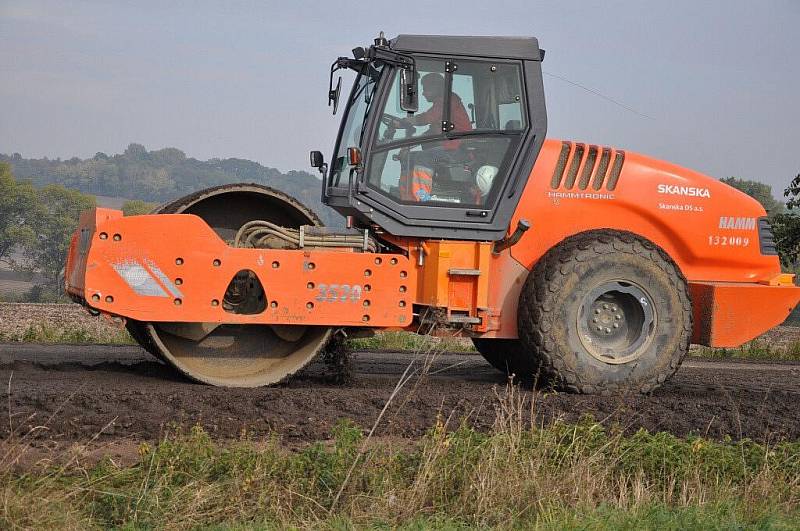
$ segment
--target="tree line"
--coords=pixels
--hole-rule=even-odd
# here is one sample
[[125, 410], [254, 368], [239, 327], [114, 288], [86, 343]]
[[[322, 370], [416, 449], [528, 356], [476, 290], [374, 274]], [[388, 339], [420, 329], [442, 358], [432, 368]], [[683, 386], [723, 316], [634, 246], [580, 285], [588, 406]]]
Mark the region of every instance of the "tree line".
[[234, 158], [221, 159], [215, 158], [205, 161], [189, 157], [181, 150], [172, 147], [149, 151], [142, 144], [131, 143], [122, 154], [109, 155], [100, 152], [90, 159], [71, 158], [67, 160], [43, 158], [39, 159], [24, 158], [18, 152], [11, 155], [0, 154], [0, 162], [10, 163], [16, 177], [38, 187], [54, 184], [89, 194], [134, 199], [155, 203], [162, 203], [202, 189], [222, 184], [246, 182], [267, 185], [288, 193], [316, 212], [327, 225], [342, 225], [342, 217], [322, 204], [320, 198], [320, 180], [309, 172], [291, 171], [285, 173], [249, 160]]
[[30, 182], [16, 180], [8, 163], [0, 162], [0, 263], [15, 270], [34, 272], [44, 279], [27, 297], [34, 300], [59, 298], [58, 280], [65, 261], [72, 234], [76, 228], [80, 213], [95, 206], [95, 197], [54, 184], [37, 187]]

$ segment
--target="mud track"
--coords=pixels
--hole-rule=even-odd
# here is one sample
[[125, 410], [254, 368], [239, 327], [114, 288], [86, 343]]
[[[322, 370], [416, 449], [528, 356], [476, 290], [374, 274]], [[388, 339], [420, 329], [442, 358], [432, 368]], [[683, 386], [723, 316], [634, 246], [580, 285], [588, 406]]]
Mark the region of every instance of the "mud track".
[[[221, 389], [189, 382], [136, 347], [0, 344], [0, 441], [18, 440], [26, 434], [25, 441], [40, 446], [87, 441], [155, 440], [174, 427], [200, 424], [217, 439], [237, 438], [244, 432], [257, 437], [277, 433], [288, 444], [327, 438], [338, 419], [349, 418], [363, 426], [371, 426], [415, 355], [411, 353], [354, 353], [352, 382], [335, 384], [319, 361], [280, 387], [253, 389]], [[752, 438], [758, 440], [800, 439], [800, 363], [717, 362], [688, 359], [672, 380], [650, 396], [580, 396], [523, 389], [535, 402], [536, 421], [546, 423], [556, 419], [574, 421], [587, 413], [606, 424], [616, 423], [633, 432], [641, 427], [683, 435], [694, 432], [712, 437]], [[377, 431], [379, 435], [411, 437], [420, 435], [434, 423], [438, 412], [454, 420], [466, 417], [481, 430], [492, 427], [498, 395], [505, 393], [505, 379], [476, 355], [439, 354], [425, 372], [419, 361], [412, 365], [413, 376], [392, 402]]]

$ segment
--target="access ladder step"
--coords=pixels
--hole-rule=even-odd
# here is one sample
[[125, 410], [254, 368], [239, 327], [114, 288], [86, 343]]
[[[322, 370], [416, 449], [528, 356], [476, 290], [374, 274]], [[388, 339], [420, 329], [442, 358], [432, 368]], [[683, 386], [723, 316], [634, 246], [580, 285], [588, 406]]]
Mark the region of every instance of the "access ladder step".
[[459, 315], [453, 315], [448, 319], [448, 323], [463, 324], [480, 324], [482, 320], [478, 317], [474, 317], [463, 315], [465, 316]]
[[447, 273], [451, 276], [481, 276], [481, 270], [477, 269], [450, 268]]

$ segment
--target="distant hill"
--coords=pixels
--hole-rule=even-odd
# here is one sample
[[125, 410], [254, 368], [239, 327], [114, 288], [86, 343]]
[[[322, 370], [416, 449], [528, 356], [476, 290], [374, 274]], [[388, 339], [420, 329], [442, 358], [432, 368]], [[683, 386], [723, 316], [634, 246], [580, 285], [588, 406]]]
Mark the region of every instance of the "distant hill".
[[140, 199], [150, 202], [161, 203], [207, 187], [236, 182], [249, 182], [267, 185], [286, 192], [319, 214], [327, 225], [341, 225], [343, 218], [320, 202], [320, 180], [309, 172], [293, 171], [285, 173], [249, 160], [236, 158], [201, 160], [189, 157], [181, 150], [171, 147], [150, 151], [140, 144], [131, 143], [122, 154], [108, 155], [99, 152], [91, 159], [72, 158], [68, 160], [54, 159], [27, 159], [16, 153], [12, 155], [0, 154], [0, 162], [10, 162], [15, 177], [20, 180], [28, 180], [36, 185], [57, 184], [94, 195]]

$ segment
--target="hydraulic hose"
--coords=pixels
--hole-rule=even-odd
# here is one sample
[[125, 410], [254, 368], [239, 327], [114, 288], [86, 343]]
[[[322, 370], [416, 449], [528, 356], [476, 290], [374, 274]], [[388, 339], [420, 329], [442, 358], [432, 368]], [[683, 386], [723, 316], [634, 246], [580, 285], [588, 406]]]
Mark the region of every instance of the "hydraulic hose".
[[283, 227], [267, 221], [255, 220], [247, 223], [238, 230], [233, 243], [235, 247], [268, 248], [268, 243], [276, 238], [288, 244], [294, 248], [309, 247], [354, 248], [371, 252], [377, 252], [377, 243], [371, 238], [366, 238], [366, 248], [364, 236], [351, 234], [307, 234], [303, 233], [301, 242], [301, 230]]

